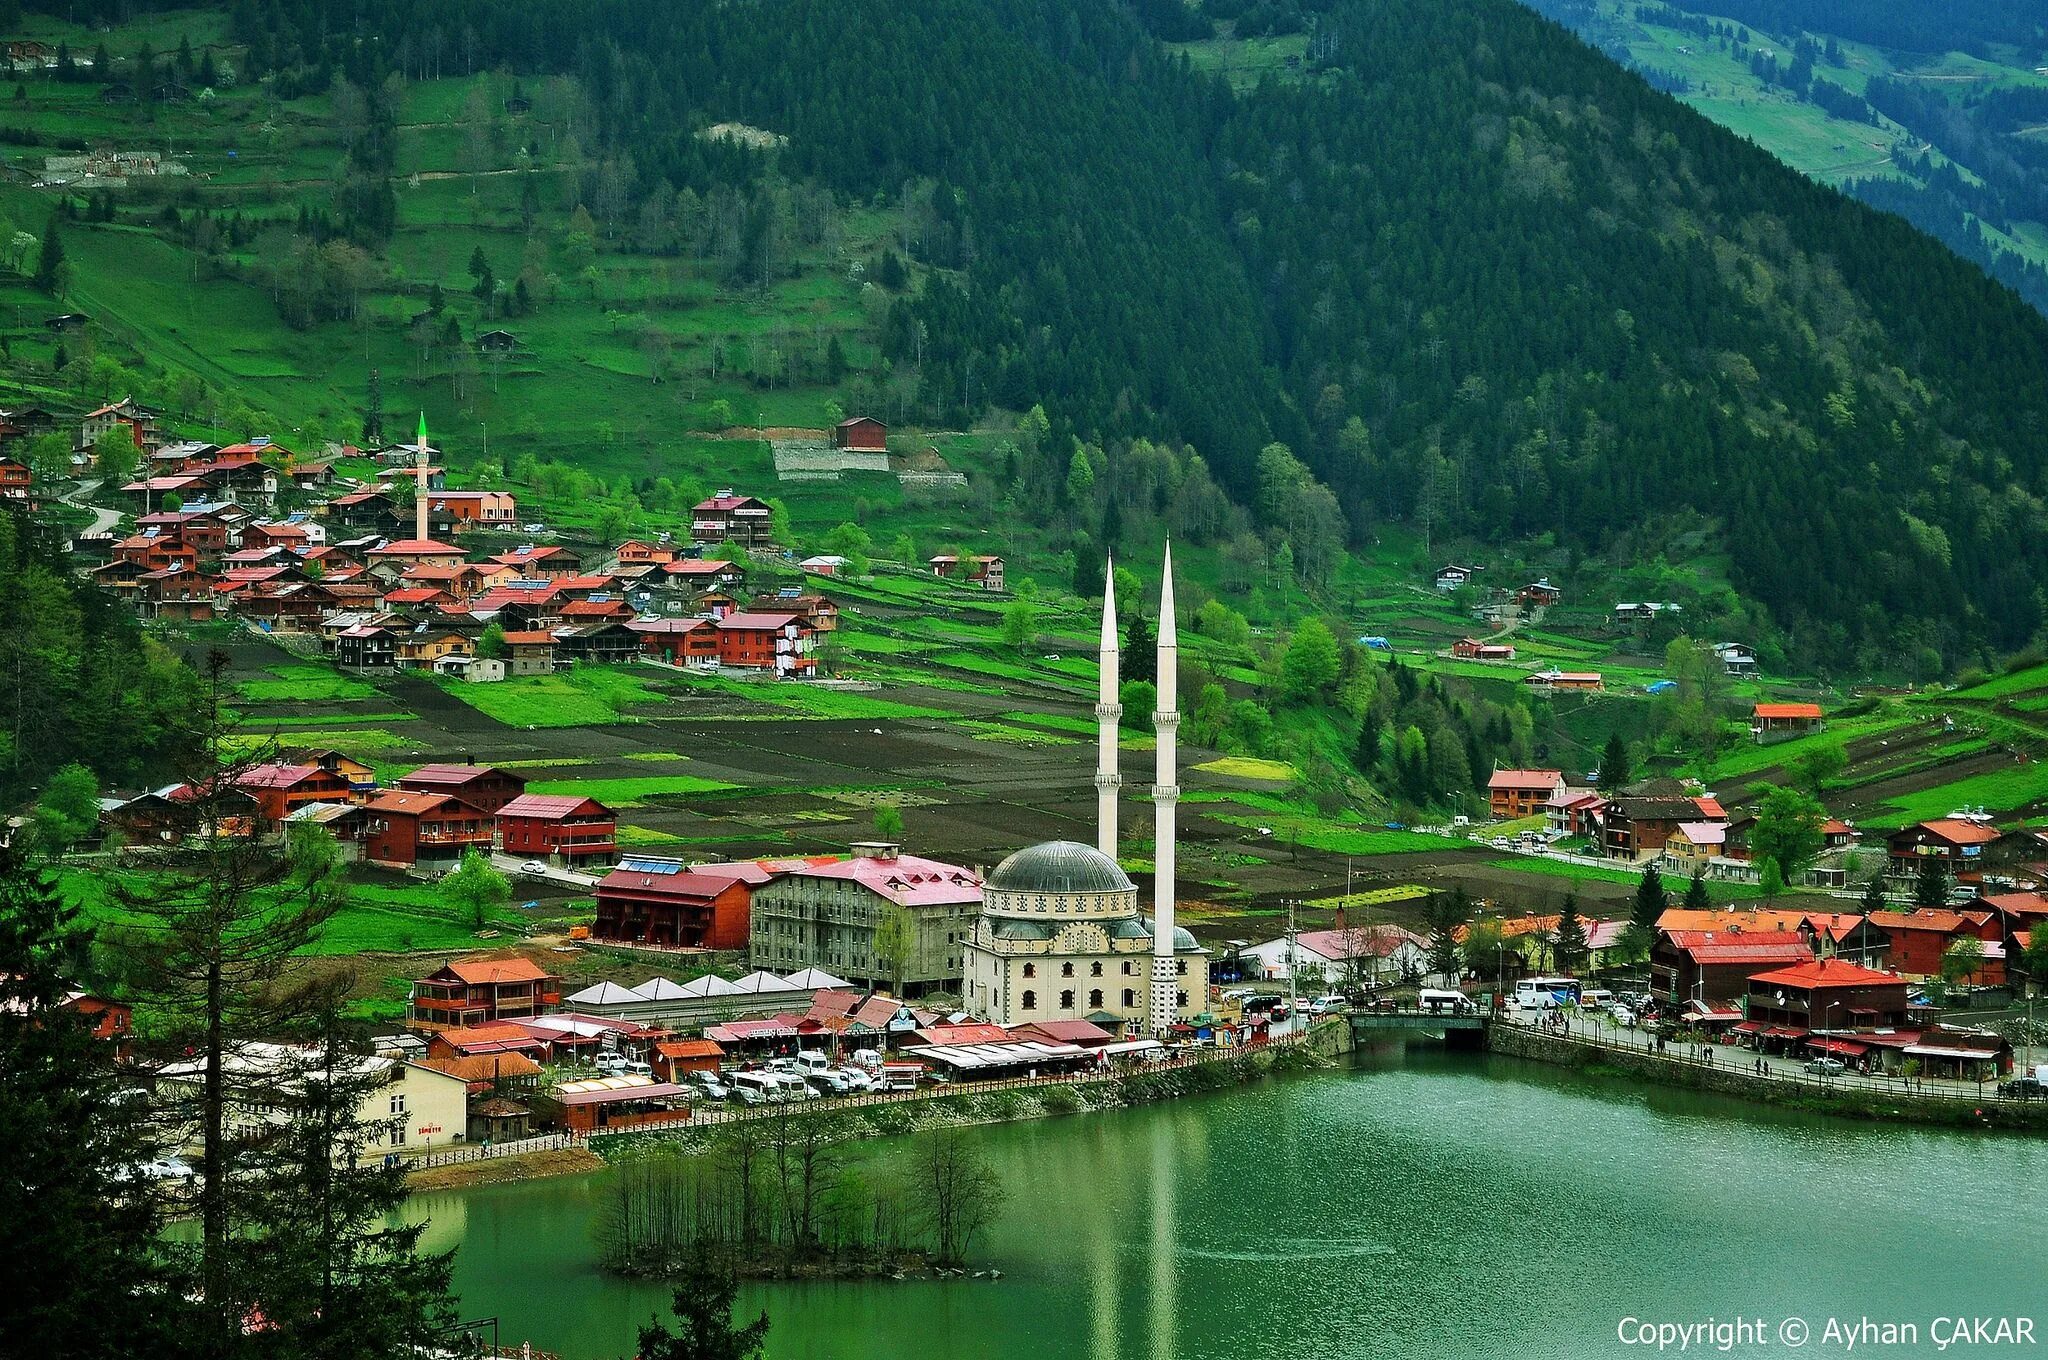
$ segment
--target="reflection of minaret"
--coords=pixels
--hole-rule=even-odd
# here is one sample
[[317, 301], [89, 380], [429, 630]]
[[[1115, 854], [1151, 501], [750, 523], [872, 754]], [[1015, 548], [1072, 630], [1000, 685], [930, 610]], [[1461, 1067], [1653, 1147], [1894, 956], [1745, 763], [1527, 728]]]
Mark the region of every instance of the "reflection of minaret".
[[1097, 850], [1113, 860], [1117, 857], [1119, 766], [1118, 728], [1122, 710], [1119, 700], [1120, 667], [1113, 584], [1113, 560], [1107, 564], [1099, 656], [1098, 702], [1095, 711], [1098, 722], [1098, 766], [1095, 778], [1098, 803]]
[[1177, 1285], [1179, 1254], [1177, 1178], [1182, 1153], [1175, 1135], [1176, 1126], [1161, 1112], [1152, 1127], [1151, 1185], [1152, 1215], [1149, 1259], [1152, 1269], [1149, 1328], [1154, 1360], [1177, 1360], [1180, 1319]]
[[1178, 980], [1174, 946], [1177, 773], [1177, 640], [1170, 546], [1165, 553], [1157, 638], [1157, 706], [1154, 713], [1156, 755], [1154, 784], [1155, 862], [1152, 984], [1150, 1027], [1154, 1034], [1163, 1035], [1177, 1019]]
[[423, 541], [429, 539], [428, 524], [428, 460], [427, 425], [422, 411], [419, 421], [416, 460], [416, 538]]

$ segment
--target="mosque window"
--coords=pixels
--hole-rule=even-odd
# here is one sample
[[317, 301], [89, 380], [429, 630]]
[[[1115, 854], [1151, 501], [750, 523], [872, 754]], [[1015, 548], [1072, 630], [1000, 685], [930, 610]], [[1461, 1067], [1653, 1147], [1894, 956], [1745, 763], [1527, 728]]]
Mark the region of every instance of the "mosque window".
[[1061, 976], [1068, 978], [1074, 977], [1074, 966], [1072, 962], [1064, 962], [1061, 967]]
[[1188, 1003], [1188, 993], [1184, 990], [1176, 991], [1176, 1003], [1178, 1007], [1186, 1007]]
[[1090, 975], [1093, 977], [1101, 977], [1103, 973], [1103, 965], [1099, 960], [1091, 963], [1090, 968]]
[[1127, 988], [1122, 991], [1122, 1004], [1126, 1009], [1133, 1007], [1136, 1003], [1135, 993], [1133, 989]]
[[1134, 964], [1127, 960], [1122, 963], [1122, 973], [1126, 976], [1131, 976], [1134, 972]]
[[1033, 1010], [1036, 1006], [1035, 990], [1025, 990], [1022, 994], [1022, 1009], [1027, 1010]]
[[1099, 1010], [1103, 1004], [1103, 992], [1099, 989], [1090, 990], [1089, 997], [1089, 1004], [1092, 1009]]
[[1031, 978], [1035, 977], [1035, 964], [1027, 962], [1023, 965], [1022, 974], [1025, 978]]
[[1187, 963], [1184, 961], [1177, 961], [1177, 974], [1185, 976], [1187, 972]]
[[1074, 997], [1075, 993], [1071, 990], [1063, 990], [1060, 995], [1060, 1005], [1062, 1009], [1071, 1009], [1074, 1004]]

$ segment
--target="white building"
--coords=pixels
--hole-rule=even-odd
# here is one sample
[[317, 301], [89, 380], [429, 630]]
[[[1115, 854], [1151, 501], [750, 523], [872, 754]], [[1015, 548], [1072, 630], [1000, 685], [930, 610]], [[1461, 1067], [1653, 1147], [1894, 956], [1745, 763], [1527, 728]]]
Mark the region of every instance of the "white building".
[[[373, 1154], [431, 1148], [464, 1141], [467, 1123], [467, 1086], [464, 1079], [392, 1056], [349, 1056], [358, 1074], [375, 1074], [380, 1080], [360, 1099], [355, 1120], [366, 1132], [363, 1150]], [[229, 1095], [227, 1128], [231, 1138], [253, 1137], [282, 1123], [287, 1116], [273, 1102], [277, 1088], [294, 1083], [312, 1060], [312, 1051], [287, 1045], [253, 1042], [236, 1046], [224, 1059], [223, 1068]], [[190, 1101], [197, 1098], [204, 1080], [204, 1060], [194, 1059], [164, 1067], [157, 1075], [158, 1092], [171, 1100]], [[197, 1129], [189, 1133], [186, 1150], [196, 1152], [203, 1146]]]
[[1285, 936], [1240, 950], [1240, 959], [1256, 960], [1261, 978], [1284, 981], [1292, 975], [1299, 984], [1335, 987], [1357, 985], [1386, 985], [1424, 976], [1428, 967], [1426, 940], [1414, 933], [1389, 923], [1298, 932], [1291, 948]]

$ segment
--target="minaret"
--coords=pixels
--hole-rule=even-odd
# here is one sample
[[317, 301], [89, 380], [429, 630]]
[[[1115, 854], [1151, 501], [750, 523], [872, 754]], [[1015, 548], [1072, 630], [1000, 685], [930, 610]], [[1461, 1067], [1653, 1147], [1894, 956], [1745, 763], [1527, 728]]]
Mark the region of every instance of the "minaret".
[[1170, 544], [1165, 553], [1157, 635], [1157, 706], [1153, 715], [1156, 750], [1155, 781], [1152, 792], [1154, 807], [1155, 859], [1151, 1025], [1154, 1035], [1163, 1035], [1177, 1019], [1179, 981], [1174, 947], [1176, 867], [1177, 741], [1177, 640]]
[[1098, 806], [1097, 849], [1112, 860], [1117, 857], [1119, 769], [1120, 660], [1115, 609], [1112, 560], [1107, 566], [1099, 654], [1098, 702], [1095, 708], [1098, 725], [1098, 765], [1095, 777]]
[[423, 541], [429, 539], [428, 488], [429, 462], [427, 425], [422, 411], [419, 421], [415, 470], [416, 480], [416, 538]]

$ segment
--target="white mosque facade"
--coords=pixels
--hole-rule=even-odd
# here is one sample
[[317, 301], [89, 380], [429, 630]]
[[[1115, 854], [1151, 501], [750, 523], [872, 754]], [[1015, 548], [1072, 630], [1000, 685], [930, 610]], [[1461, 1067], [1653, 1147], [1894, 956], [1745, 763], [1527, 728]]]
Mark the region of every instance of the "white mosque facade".
[[994, 1023], [1012, 1025], [1038, 1021], [1112, 1017], [1123, 1022], [1126, 1033], [1159, 1033], [1208, 1009], [1208, 956], [1188, 932], [1174, 925], [1175, 821], [1178, 715], [1174, 708], [1177, 649], [1170, 552], [1166, 561], [1158, 639], [1159, 708], [1154, 715], [1156, 739], [1154, 904], [1150, 919], [1139, 910], [1139, 891], [1116, 861], [1119, 650], [1112, 589], [1105, 592], [1101, 640], [1098, 716], [1098, 821], [1096, 846], [1058, 840], [1018, 850], [984, 879], [982, 911], [964, 948], [965, 1005], [969, 1011]]

